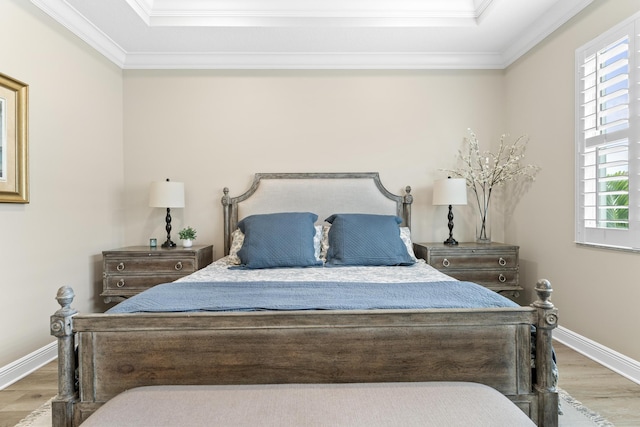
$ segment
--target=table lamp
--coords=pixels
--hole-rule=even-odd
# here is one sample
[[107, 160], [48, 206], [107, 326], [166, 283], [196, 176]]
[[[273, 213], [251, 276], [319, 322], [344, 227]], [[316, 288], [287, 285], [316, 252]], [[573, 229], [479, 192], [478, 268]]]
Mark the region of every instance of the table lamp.
[[153, 182], [151, 186], [149, 204], [150, 207], [161, 207], [166, 208], [166, 224], [165, 228], [167, 232], [167, 239], [161, 246], [164, 248], [171, 248], [176, 247], [176, 243], [172, 242], [170, 234], [171, 230], [171, 221], [170, 208], [184, 208], [185, 204], [184, 197], [184, 183], [180, 182], [171, 182], [167, 177], [166, 181], [157, 182]]
[[453, 221], [454, 217], [452, 210], [453, 205], [467, 205], [467, 198], [466, 179], [460, 178], [449, 178], [438, 180], [434, 183], [433, 200], [433, 205], [448, 205], [448, 218], [449, 238], [443, 242], [447, 245], [457, 245], [458, 243], [453, 237], [453, 229], [454, 225]]

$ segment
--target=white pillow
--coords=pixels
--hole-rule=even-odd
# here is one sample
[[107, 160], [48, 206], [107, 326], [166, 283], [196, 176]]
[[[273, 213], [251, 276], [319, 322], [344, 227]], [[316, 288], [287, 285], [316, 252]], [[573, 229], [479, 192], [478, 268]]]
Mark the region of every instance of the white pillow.
[[313, 241], [314, 249], [314, 253], [316, 260], [321, 260], [320, 256], [321, 252], [322, 229], [322, 225], [316, 225], [315, 228], [315, 233]]
[[240, 265], [241, 261], [237, 253], [241, 248], [243, 244], [244, 240], [244, 234], [240, 229], [236, 229], [231, 235], [232, 239], [231, 245], [228, 256], [230, 264]]
[[409, 255], [413, 260], [417, 261], [417, 258], [413, 250], [413, 245], [411, 239], [411, 232], [409, 228], [407, 227], [400, 227], [400, 237], [401, 239], [404, 243], [407, 249], [407, 251]]

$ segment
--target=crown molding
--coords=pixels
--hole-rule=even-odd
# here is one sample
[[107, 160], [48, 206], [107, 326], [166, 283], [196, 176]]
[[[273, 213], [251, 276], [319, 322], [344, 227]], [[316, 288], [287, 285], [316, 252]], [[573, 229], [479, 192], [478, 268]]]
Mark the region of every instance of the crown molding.
[[535, 26], [530, 28], [523, 32], [517, 41], [503, 51], [503, 68], [506, 68], [563, 25], [588, 5], [594, 0], [581, 0], [580, 2], [571, 4], [563, 2], [557, 2], [552, 13], [545, 15], [543, 19], [537, 21]]
[[130, 54], [122, 68], [127, 69], [503, 69], [501, 54], [453, 53], [391, 53], [379, 52], [371, 53], [353, 52], [313, 53], [309, 52], [289, 53], [259, 52], [235, 53], [218, 52], [193, 54], [175, 53], [154, 53]]
[[31, 0], [34, 4], [74, 34], [121, 68], [123, 68], [126, 61], [127, 53], [121, 47], [89, 21], [73, 7], [63, 0]]
[[125, 0], [129, 5], [148, 26], [291, 26], [310, 25], [337, 26], [345, 25], [352, 26], [475, 26], [477, 21], [493, 0], [444, 0], [427, 2], [411, 0], [351, 0], [347, 3], [342, 0], [305, 0], [302, 9], [299, 0], [218, 0], [214, 2], [195, 0]]
[[[65, 0], [31, 0], [36, 6], [122, 69], [504, 69], [510, 65], [594, 0], [561, 1], [534, 26], [525, 30], [520, 37], [511, 41], [503, 52], [310, 52], [200, 52], [194, 53], [172, 52], [128, 52], [88, 20]], [[474, 9], [459, 13], [455, 19], [461, 19], [464, 14], [468, 15], [465, 19], [479, 20], [493, 5], [491, 0], [473, 0]], [[150, 8], [159, 0], [127, 0], [146, 13], [150, 13]], [[205, 3], [200, 0], [179, 0], [195, 7]], [[177, 7], [176, 0], [166, 0], [166, 7]], [[293, 19], [316, 19], [319, 15], [307, 14], [307, 18], [299, 17]], [[291, 6], [296, 0], [281, 0], [281, 4]], [[360, 14], [353, 19], [377, 19]], [[226, 0], [226, 4], [236, 4], [231, 0]], [[372, 0], [360, 0], [367, 3]], [[255, 2], [259, 0], [246, 0]]]

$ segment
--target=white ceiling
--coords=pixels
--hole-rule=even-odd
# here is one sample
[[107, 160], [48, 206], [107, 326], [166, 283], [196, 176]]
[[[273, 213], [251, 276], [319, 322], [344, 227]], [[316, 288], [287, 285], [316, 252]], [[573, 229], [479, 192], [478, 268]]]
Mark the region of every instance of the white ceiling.
[[505, 68], [594, 0], [30, 0], [37, 6], [123, 69], [500, 69]]

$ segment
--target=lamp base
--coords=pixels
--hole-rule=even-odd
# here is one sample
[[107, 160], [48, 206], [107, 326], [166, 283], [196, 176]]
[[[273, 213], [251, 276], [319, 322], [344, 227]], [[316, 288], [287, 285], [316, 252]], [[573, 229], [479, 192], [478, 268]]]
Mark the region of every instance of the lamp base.
[[446, 245], [458, 245], [458, 241], [457, 241], [451, 237], [448, 238], [448, 239], [443, 242]]
[[172, 219], [170, 213], [170, 208], [167, 208], [166, 219], [165, 217], [166, 224], [165, 228], [167, 233], [167, 239], [161, 246], [161, 247], [166, 248], [174, 248], [178, 245], [171, 240], [170, 233], [172, 228], [171, 225], [171, 221]]
[[170, 240], [166, 240], [161, 246], [161, 247], [166, 248], [173, 248], [177, 246], [177, 244]]
[[454, 222], [453, 223], [454, 216], [452, 210], [452, 205], [449, 205], [448, 210], [448, 218], [449, 238], [443, 242], [446, 245], [458, 245], [458, 242], [453, 238], [453, 234]]

